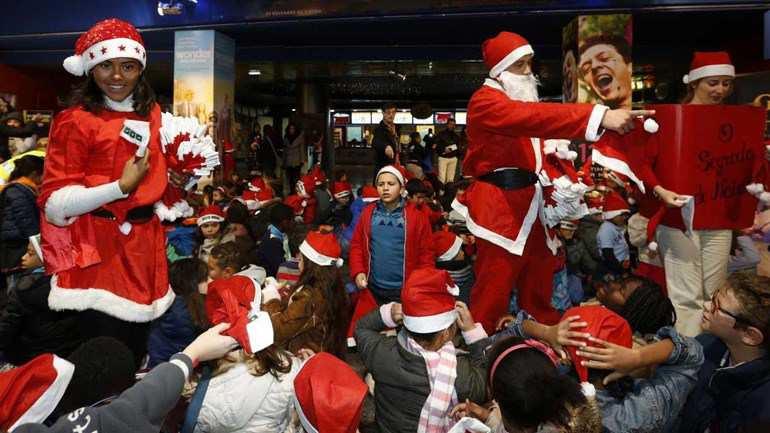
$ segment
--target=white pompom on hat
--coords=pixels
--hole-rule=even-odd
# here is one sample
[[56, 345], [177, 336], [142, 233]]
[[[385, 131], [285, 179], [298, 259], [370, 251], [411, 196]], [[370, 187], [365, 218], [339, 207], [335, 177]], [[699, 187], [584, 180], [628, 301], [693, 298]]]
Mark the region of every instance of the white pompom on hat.
[[111, 18], [99, 22], [78, 38], [75, 47], [75, 54], [66, 58], [63, 63], [63, 68], [73, 75], [80, 76], [86, 75], [93, 67], [102, 62], [117, 58], [127, 58], [134, 59], [140, 62], [143, 68], [146, 66], [146, 52], [142, 37], [132, 24], [115, 18]]

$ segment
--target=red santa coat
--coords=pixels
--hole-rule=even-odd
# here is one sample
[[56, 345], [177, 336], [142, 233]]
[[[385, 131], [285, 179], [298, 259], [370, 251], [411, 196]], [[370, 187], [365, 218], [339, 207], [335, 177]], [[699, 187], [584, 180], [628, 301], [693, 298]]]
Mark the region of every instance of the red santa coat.
[[[156, 105], [146, 119], [133, 112], [119, 112], [103, 110], [96, 115], [78, 107], [65, 110], [54, 118], [45, 165], [45, 173], [40, 198], [42, 247], [47, 274], [53, 274], [49, 302], [52, 309], [98, 310], [123, 320], [135, 322], [149, 322], [165, 313], [175, 297], [169, 286], [164, 231], [157, 216], [144, 223], [133, 224], [127, 236], [118, 229], [131, 209], [154, 204], [162, 198], [168, 186], [167, 168], [160, 142], [160, 108]], [[137, 146], [120, 137], [125, 119], [149, 121], [151, 134], [149, 144], [149, 170], [137, 188], [127, 198], [114, 201], [101, 207], [114, 215], [115, 219], [98, 217], [90, 213], [78, 216], [72, 224], [61, 227], [48, 223], [44, 214], [47, 201], [53, 193], [64, 187], [75, 185], [94, 187], [120, 179], [126, 161], [134, 157]]]
[[[475, 177], [503, 168], [518, 168], [540, 173], [545, 159], [541, 143], [543, 139], [576, 139], [596, 141], [606, 107], [583, 104], [534, 103], [511, 100], [494, 80], [487, 79], [484, 85], [473, 94], [468, 107], [468, 148], [463, 164], [463, 173]], [[522, 255], [529, 235], [542, 210], [543, 192], [540, 183], [522, 189], [507, 191], [486, 182], [473, 182], [464, 194], [458, 196], [453, 204], [453, 208], [466, 217], [468, 228], [474, 235], [486, 240], [516, 255]]]

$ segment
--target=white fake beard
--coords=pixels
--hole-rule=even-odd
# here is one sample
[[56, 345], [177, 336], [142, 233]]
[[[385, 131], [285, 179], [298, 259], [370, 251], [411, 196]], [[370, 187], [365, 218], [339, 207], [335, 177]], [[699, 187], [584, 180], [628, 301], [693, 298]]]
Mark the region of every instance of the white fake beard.
[[533, 74], [521, 75], [510, 73], [512, 72], [504, 71], [499, 75], [499, 80], [506, 94], [510, 99], [525, 102], [535, 102], [539, 101], [538, 88], [539, 82]]

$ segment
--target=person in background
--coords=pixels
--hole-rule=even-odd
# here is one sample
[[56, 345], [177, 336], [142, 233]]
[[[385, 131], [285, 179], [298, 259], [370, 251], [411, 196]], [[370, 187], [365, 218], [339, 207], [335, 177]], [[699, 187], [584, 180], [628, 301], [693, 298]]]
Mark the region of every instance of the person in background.
[[270, 223], [257, 248], [257, 254], [258, 262], [266, 271], [268, 276], [275, 277], [277, 273], [279, 265], [286, 261], [291, 257], [288, 246], [289, 236], [295, 228], [294, 211], [290, 207], [282, 203], [272, 206], [269, 210]]
[[695, 338], [703, 347], [705, 361], [698, 374], [696, 386], [689, 396], [680, 416], [678, 433], [733, 432], [764, 432], [770, 429], [770, 339], [770, 279], [747, 272], [738, 272], [729, 276], [724, 286], [713, 293], [711, 300], [704, 304], [701, 325], [704, 333]]
[[209, 326], [204, 307], [204, 298], [208, 277], [208, 269], [206, 263], [196, 258], [183, 258], [171, 264], [169, 270], [169, 280], [176, 297], [170, 309], [152, 324], [148, 340], [148, 367], [152, 368], [163, 362], [167, 362], [173, 354], [178, 352], [188, 345]]
[[603, 217], [604, 221], [600, 227], [597, 236], [597, 248], [602, 256], [602, 274], [624, 275], [630, 272], [630, 251], [626, 237], [627, 222], [630, 214], [627, 203], [618, 193], [610, 192], [605, 198]]
[[36, 202], [43, 175], [43, 158], [32, 156], [26, 156], [17, 160], [8, 184], [1, 187], [0, 194], [0, 271], [6, 274], [6, 278], [8, 289], [12, 287], [15, 281], [14, 273], [20, 271], [21, 259], [27, 250], [30, 236], [40, 233], [40, 220], [39, 211]]
[[376, 175], [381, 168], [395, 163], [399, 150], [398, 131], [394, 122], [397, 109], [395, 104], [391, 103], [387, 103], [382, 108], [382, 112], [383, 118], [374, 130], [372, 142], [372, 146], [375, 152], [374, 171]]
[[753, 239], [749, 236], [737, 231], [733, 231], [733, 243], [730, 258], [728, 264], [728, 274], [732, 274], [739, 271], [748, 270], [755, 270], [761, 259], [760, 254]]
[[437, 170], [439, 182], [443, 184], [454, 182], [455, 178], [455, 174], [457, 169], [458, 157], [460, 153], [460, 136], [456, 131], [456, 122], [454, 118], [449, 118], [445, 128], [436, 135], [436, 153], [438, 157], [438, 165]]
[[[43, 137], [47, 135], [47, 127], [41, 122], [41, 118], [38, 114], [32, 118], [31, 122], [25, 124], [21, 113], [15, 112], [9, 112], [0, 115], [0, 161], [4, 161], [11, 158], [12, 153], [22, 153], [17, 149], [13, 152], [9, 145], [10, 138], [30, 139], [37, 136]], [[30, 147], [36, 147], [33, 143]]]
[[305, 139], [304, 135], [295, 123], [289, 123], [286, 128], [284, 139], [284, 145], [283, 166], [286, 173], [288, 184], [290, 188], [294, 186], [300, 178], [301, 172], [301, 168], [306, 162]]
[[280, 293], [282, 300], [288, 297], [292, 290], [299, 280], [301, 272], [299, 268], [300, 254], [300, 246], [304, 241], [308, 231], [302, 227], [296, 227], [289, 236], [289, 249], [291, 256], [287, 261], [282, 262], [278, 269], [277, 273], [275, 277], [279, 284], [284, 290]]
[[402, 196], [405, 185], [404, 174], [396, 166], [384, 166], [377, 175], [377, 188], [379, 195], [379, 200], [365, 207], [357, 224], [350, 248], [349, 259], [351, 276], [360, 290], [368, 288], [379, 305], [400, 299], [401, 288], [411, 272], [422, 267], [432, 267], [434, 263], [433, 253], [430, 248], [431, 236], [430, 224], [426, 216]]
[[225, 215], [221, 208], [215, 205], [210, 205], [201, 210], [197, 220], [197, 225], [199, 229], [199, 236], [201, 240], [196, 254], [198, 259], [207, 262], [213, 248], [232, 239], [231, 238], [225, 239], [225, 230], [223, 226], [225, 221]]
[[470, 258], [466, 254], [463, 248], [464, 243], [461, 237], [450, 231], [442, 231], [435, 231], [432, 236], [432, 246], [436, 260], [435, 265], [437, 269], [446, 270], [459, 289], [458, 299], [467, 304], [470, 298], [470, 291], [475, 280]]

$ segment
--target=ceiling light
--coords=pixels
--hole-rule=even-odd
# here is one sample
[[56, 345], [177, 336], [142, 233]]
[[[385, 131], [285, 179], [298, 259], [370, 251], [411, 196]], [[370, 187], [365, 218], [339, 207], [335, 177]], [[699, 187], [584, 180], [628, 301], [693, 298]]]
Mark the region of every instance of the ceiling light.
[[261, 75], [261, 71], [257, 69], [251, 69], [248, 71], [248, 75], [253, 76], [257, 76]]

